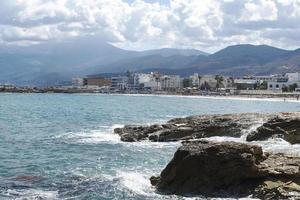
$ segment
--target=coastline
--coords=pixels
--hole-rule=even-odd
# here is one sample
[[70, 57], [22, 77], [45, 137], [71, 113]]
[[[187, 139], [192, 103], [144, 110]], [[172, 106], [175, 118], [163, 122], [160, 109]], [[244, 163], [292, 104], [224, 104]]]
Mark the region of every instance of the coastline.
[[[298, 100], [297, 101], [297, 97], [283, 97], [279, 95], [271, 95], [273, 96], [267, 95], [214, 95], [209, 94], [205, 95], [185, 94], [169, 93], [165, 94], [161, 93], [111, 93], [106, 93], [84, 92], [71, 92], [73, 93], [65, 92], [0, 92], [0, 94], [65, 94], [86, 95], [103, 95], [124, 96], [145, 96], [152, 97], [150, 96], [157, 97], [173, 97], [186, 98], [205, 99], [209, 99], [230, 100], [235, 100], [256, 101], [266, 101], [281, 102], [296, 103], [300, 103], [300, 99]], [[293, 95], [297, 95], [299, 94], [295, 94]]]
[[[297, 98], [285, 97], [277, 97], [279, 96], [273, 97], [269, 97], [254, 95], [227, 95], [229, 96], [221, 95], [190, 95], [170, 94], [131, 94], [113, 93], [109, 93], [106, 95], [125, 96], [150, 96], [169, 97], [175, 97], [188, 98], [211, 99], [230, 100], [245, 100], [250, 101], [248, 100], [259, 101], [274, 101], [279, 102], [277, 101], [283, 102], [281, 101], [287, 102], [291, 102], [295, 103], [299, 102], [300, 104], [300, 100], [295, 99]], [[87, 95], [94, 93], [83, 93], [81, 93]], [[94, 92], [95, 95], [99, 95], [99, 94], [95, 93]], [[103, 95], [104, 94], [100, 94], [101, 95]]]

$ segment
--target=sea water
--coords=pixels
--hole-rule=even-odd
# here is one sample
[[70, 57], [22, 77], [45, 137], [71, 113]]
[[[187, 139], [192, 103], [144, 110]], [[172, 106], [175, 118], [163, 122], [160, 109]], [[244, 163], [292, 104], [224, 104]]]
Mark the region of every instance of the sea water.
[[[168, 143], [152, 143], [148, 142], [130, 143], [121, 142], [119, 136], [113, 133], [113, 129], [128, 124], [144, 124], [163, 123], [172, 118], [194, 115], [253, 112], [270, 113], [284, 111], [300, 111], [300, 103], [280, 100], [273, 101], [250, 99], [226, 99], [170, 96], [112, 95], [74, 94], [2, 94], [0, 96], [0, 199], [118, 199], [186, 199], [175, 195], [169, 196], [157, 194], [150, 184], [149, 179], [152, 175], [158, 175], [171, 159], [176, 149], [180, 146], [180, 142]], [[291, 145], [281, 140], [270, 140], [263, 142], [252, 142], [263, 146], [264, 150], [282, 152], [300, 155], [300, 145]], [[218, 137], [208, 138], [216, 141], [231, 140], [245, 142], [245, 135], [240, 138]], [[246, 135], [249, 130], [244, 130]]]

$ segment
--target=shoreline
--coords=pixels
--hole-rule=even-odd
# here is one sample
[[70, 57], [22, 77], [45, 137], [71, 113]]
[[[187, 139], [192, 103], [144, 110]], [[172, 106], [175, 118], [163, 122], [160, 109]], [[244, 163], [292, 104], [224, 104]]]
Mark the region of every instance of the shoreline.
[[[300, 100], [294, 99], [296, 98], [286, 97], [268, 97], [253, 95], [247, 95], [249, 96], [243, 95], [231, 95], [227, 96], [217, 95], [190, 95], [170, 94], [127, 94], [115, 93], [111, 93], [109, 94], [104, 94], [105, 95], [124, 96], [148, 96], [170, 97], [190, 98], [193, 98], [198, 99], [196, 98], [203, 99], [211, 99], [230, 100], [243, 100], [264, 101], [289, 102], [295, 103], [299, 102], [300, 104]], [[80, 93], [83, 94], [89, 95], [89, 93]], [[99, 95], [99, 94], [95, 94], [95, 95]], [[104, 95], [102, 94], [100, 94], [100, 95]]]
[[0, 94], [61, 94], [82, 95], [96, 95], [94, 96], [101, 95], [123, 96], [134, 96], [155, 97], [173, 97], [186, 98], [203, 99], [207, 99], [228, 100], [234, 100], [255, 101], [266, 101], [281, 102], [296, 103], [300, 103], [300, 99], [298, 100], [294, 97], [284, 97], [276, 95], [267, 97], [264, 95], [201, 95], [173, 94], [158, 94], [152, 93], [152, 94], [130, 93], [104, 93], [84, 92], [72, 93], [50, 92], [46, 93], [24, 92], [0, 92]]

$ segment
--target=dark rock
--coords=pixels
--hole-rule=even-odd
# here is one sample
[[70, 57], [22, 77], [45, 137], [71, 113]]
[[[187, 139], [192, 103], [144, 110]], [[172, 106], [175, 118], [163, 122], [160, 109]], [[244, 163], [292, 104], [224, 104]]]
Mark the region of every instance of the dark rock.
[[[190, 142], [184, 142], [182, 147], [179, 148], [171, 161], [163, 171], [159, 177], [152, 177], [151, 182], [160, 192], [174, 194], [193, 194], [202, 195], [208, 197], [227, 197], [232, 196], [241, 197], [252, 196], [264, 199], [276, 199], [289, 195], [293, 197], [297, 195], [290, 192], [298, 192], [300, 181], [300, 174], [299, 170], [300, 162], [300, 158], [291, 157], [281, 154], [264, 154], [259, 146], [245, 144], [232, 142], [223, 142], [217, 143], [205, 141], [192, 141]], [[281, 187], [277, 187], [280, 193], [273, 194], [273, 189], [276, 184]]]
[[179, 118], [173, 119], [169, 121], [165, 124], [160, 125], [144, 126], [126, 126], [122, 128], [115, 129], [115, 133], [120, 135], [122, 141], [134, 142], [148, 139], [155, 142], [165, 142], [183, 140], [202, 138], [216, 136], [222, 136], [239, 137], [243, 134], [243, 130], [248, 129], [253, 125], [257, 124], [264, 116], [259, 114], [230, 114], [226, 115], [210, 115], [196, 116], [184, 118]]
[[145, 139], [147, 139], [149, 134], [162, 129], [162, 127], [161, 125], [143, 126], [136, 126], [128, 125], [123, 128], [118, 128], [114, 130], [114, 133], [120, 135], [122, 141], [127, 142], [134, 142], [139, 141]]
[[[118, 128], [114, 130], [115, 133], [120, 135], [122, 141], [131, 142], [136, 142], [142, 140], [149, 140], [155, 142], [166, 142], [183, 140], [196, 139], [218, 136], [241, 137], [245, 130], [249, 130], [253, 126], [262, 125], [256, 130], [247, 135], [247, 141], [264, 140], [274, 137], [279, 137], [293, 144], [300, 143], [300, 112], [292, 113], [266, 114], [238, 114], [216, 115], [211, 115], [195, 116], [183, 118], [176, 118], [169, 121], [165, 124], [160, 125], [142, 126], [126, 126], [123, 128]], [[261, 125], [264, 120], [266, 122]]]
[[159, 183], [160, 177], [152, 176], [150, 179], [151, 185], [157, 185], [158, 181]]
[[295, 112], [297, 113], [281, 113], [276, 116], [271, 118], [255, 131], [251, 133], [247, 136], [247, 141], [264, 140], [266, 140], [272, 137], [280, 137], [289, 142], [292, 144], [300, 143], [300, 113]]

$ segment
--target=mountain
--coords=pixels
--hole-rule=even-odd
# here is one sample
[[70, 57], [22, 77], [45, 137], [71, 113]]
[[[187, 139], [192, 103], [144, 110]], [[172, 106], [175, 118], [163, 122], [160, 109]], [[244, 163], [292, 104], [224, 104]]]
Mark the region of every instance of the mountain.
[[289, 53], [289, 51], [265, 45], [261, 45], [241, 44], [243, 45], [239, 45], [229, 46], [209, 56], [210, 58], [215, 59], [221, 59], [232, 60], [236, 62], [234, 63], [240, 63], [244, 64], [246, 62], [252, 63], [263, 64], [273, 60], [278, 57], [282, 56], [288, 53]]
[[[19, 85], [36, 85], [40, 86], [61, 84], [62, 82], [69, 81], [75, 76], [84, 76], [99, 71], [99, 65], [100, 67], [100, 71], [110, 72], [113, 65], [110, 64], [123, 60], [127, 65], [130, 65], [130, 58], [137, 63], [135, 67], [140, 63], [142, 63], [144, 59], [137, 59], [140, 57], [147, 57], [149, 61], [147, 62], [154, 62], [156, 57], [161, 57], [162, 61], [160, 62], [173, 63], [167, 56], [183, 55], [200, 55], [202, 52], [195, 50], [189, 50], [165, 49], [141, 52], [125, 50], [121, 49], [109, 44], [95, 41], [101, 41], [96, 38], [83, 38], [79, 39], [75, 38], [74, 39], [65, 41], [51, 42], [28, 46], [0, 46], [0, 67], [1, 71], [0, 76], [0, 83], [9, 83]], [[118, 69], [116, 65], [115, 71], [122, 71], [127, 69], [125, 67]], [[160, 67], [165, 67], [165, 65], [157, 65]]]
[[[215, 74], [238, 75], [251, 74], [255, 74], [260, 72], [263, 70], [263, 66], [280, 58], [283, 58], [291, 52], [291, 51], [281, 49], [265, 45], [252, 45], [247, 44], [243, 45], [236, 45], [227, 47], [209, 56], [204, 60], [202, 59], [190, 64], [186, 71], [195, 71], [204, 73]], [[262, 68], [257, 71], [252, 71], [253, 67]]]
[[208, 56], [209, 54], [205, 52], [199, 50], [193, 49], [177, 49], [167, 48], [163, 48], [161, 49], [149, 50], [141, 52], [141, 56], [158, 55], [162, 55], [160, 56], [166, 57], [178, 55], [185, 56], [200, 56], [200, 55], [204, 56]]
[[58, 85], [70, 81], [73, 76], [83, 76], [97, 74], [106, 74], [123, 73], [128, 70], [140, 72], [158, 71], [168, 74], [178, 74], [183, 76], [187, 76], [196, 72], [200, 74], [221, 74], [235, 76], [239, 76], [247, 74], [256, 75], [266, 75], [270, 74], [300, 71], [300, 49], [292, 51], [277, 48], [265, 45], [253, 45], [247, 44], [230, 46], [210, 55], [197, 50], [189, 49], [171, 49], [169, 48], [143, 51], [131, 51], [121, 49], [109, 44], [98, 42], [97, 38], [92, 39], [88, 38], [78, 39], [71, 40], [45, 43], [37, 45], [27, 46], [0, 46], [0, 83], [10, 83], [18, 85], [35, 85], [39, 86]]
[[[136, 56], [136, 52], [130, 51], [126, 51], [105, 43], [97, 43], [89, 40], [81, 39], [82, 40], [43, 43], [39, 45], [25, 46], [2, 46], [0, 50], [0, 66], [1, 70], [0, 79], [0, 83], [11, 83], [19, 85], [43, 85], [58, 84], [62, 81], [69, 80], [73, 76], [84, 73], [86, 67], [98, 65], [99, 63], [106, 64], [114, 61]], [[54, 77], [53, 74], [57, 74]]]
[[[235, 76], [239, 76], [247, 74], [261, 74], [265, 75], [273, 73], [282, 73], [290, 71], [296, 71], [300, 69], [300, 67], [297, 63], [298, 59], [296, 59], [300, 51], [290, 51], [265, 45], [257, 45], [243, 44], [241, 45], [236, 45], [227, 47], [213, 54], [205, 56], [204, 55], [192, 56], [171, 56], [167, 57], [147, 56], [131, 59], [123, 60], [110, 64], [110, 68], [111, 72], [115, 72], [119, 69], [123, 70], [128, 69], [135, 71], [146, 72], [150, 70], [185, 76], [192, 74], [196, 72], [200, 74], [221, 74]], [[281, 66], [280, 62], [294, 64], [289, 68], [285, 68], [285, 70], [281, 70], [276, 66]], [[102, 66], [98, 68], [99, 72], [103, 70], [107, 70], [107, 68]]]
[[162, 69], [181, 69], [193, 62], [200, 59], [201, 58], [205, 60], [206, 56], [190, 56], [176, 55], [165, 57], [167, 56], [157, 55], [148, 55], [150, 56], [145, 56], [126, 59], [115, 62], [108, 65], [104, 65], [99, 67], [93, 68], [93, 72], [95, 73], [104, 72], [123, 72], [128, 70], [133, 71], [144, 71], [148, 69], [154, 69], [152, 70], [158, 69], [159, 72]]

